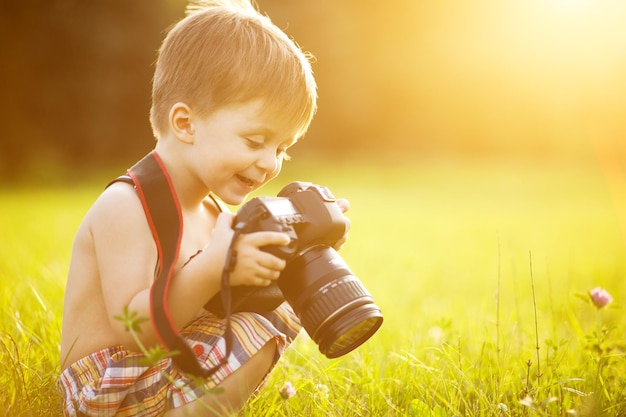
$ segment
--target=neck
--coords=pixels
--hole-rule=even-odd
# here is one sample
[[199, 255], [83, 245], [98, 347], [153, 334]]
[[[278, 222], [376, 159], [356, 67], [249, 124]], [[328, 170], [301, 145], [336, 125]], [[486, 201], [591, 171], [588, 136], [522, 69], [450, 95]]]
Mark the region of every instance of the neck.
[[158, 140], [155, 150], [162, 162], [172, 182], [182, 209], [192, 211], [197, 209], [210, 191], [197, 178], [192, 171], [189, 170], [185, 154], [174, 142], [167, 140]]

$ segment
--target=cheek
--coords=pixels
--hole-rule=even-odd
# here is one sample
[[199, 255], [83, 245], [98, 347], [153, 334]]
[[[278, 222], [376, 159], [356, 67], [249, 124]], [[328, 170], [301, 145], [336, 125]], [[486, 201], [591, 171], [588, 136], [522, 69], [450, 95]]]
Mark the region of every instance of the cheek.
[[276, 165], [276, 169], [271, 173], [271, 178], [276, 178], [274, 177], [278, 176], [282, 169], [283, 161], [282, 159], [278, 161]]

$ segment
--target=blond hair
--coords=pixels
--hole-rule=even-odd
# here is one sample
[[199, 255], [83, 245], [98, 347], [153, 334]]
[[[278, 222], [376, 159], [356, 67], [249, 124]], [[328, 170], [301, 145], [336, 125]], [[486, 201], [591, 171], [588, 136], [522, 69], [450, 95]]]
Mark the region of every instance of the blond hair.
[[152, 100], [150, 119], [154, 133], [157, 138], [169, 131], [168, 116], [171, 106], [178, 102], [184, 102], [202, 117], [217, 109], [230, 104], [242, 103], [259, 98], [263, 100], [265, 109], [293, 124], [298, 138], [305, 133], [316, 110], [317, 92], [309, 57], [288, 36], [246, 0], [218, 0], [214, 1], [196, 1], [188, 6], [187, 15], [168, 32], [160, 48], [153, 79]]

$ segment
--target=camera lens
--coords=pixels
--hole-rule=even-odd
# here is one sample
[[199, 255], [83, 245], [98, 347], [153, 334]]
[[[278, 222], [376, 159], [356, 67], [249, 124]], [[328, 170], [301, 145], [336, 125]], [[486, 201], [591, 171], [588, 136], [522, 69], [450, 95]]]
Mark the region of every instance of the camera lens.
[[349, 309], [341, 309], [341, 314], [337, 315], [337, 320], [329, 321], [323, 325], [320, 325], [314, 339], [319, 344], [319, 348], [322, 353], [329, 358], [336, 358], [345, 355], [368, 340], [378, 329], [381, 325], [383, 320], [379, 308], [375, 305], [371, 296], [363, 294], [348, 305]]
[[372, 297], [334, 249], [326, 246], [314, 246], [288, 263], [279, 280], [279, 286], [301, 321], [303, 327], [319, 347], [320, 351], [329, 358], [335, 358], [344, 355], [353, 350], [369, 339], [381, 326], [383, 319], [382, 314]]

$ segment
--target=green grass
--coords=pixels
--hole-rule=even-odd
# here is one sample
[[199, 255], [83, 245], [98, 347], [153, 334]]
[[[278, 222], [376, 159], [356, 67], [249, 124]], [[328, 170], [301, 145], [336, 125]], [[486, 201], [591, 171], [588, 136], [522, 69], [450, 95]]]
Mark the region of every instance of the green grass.
[[5, 190], [0, 193], [0, 387], [0, 414], [11, 416], [54, 416], [60, 414], [54, 383], [58, 374], [59, 350], [64, 282], [68, 267], [73, 235], [89, 202], [96, 194], [89, 196], [87, 190], [53, 190]]
[[[380, 331], [358, 350], [337, 360], [326, 360], [307, 337], [298, 338], [258, 396], [251, 400], [243, 415], [302, 416], [626, 416], [626, 364], [623, 337], [625, 326], [621, 305], [626, 293], [626, 237], [623, 232], [626, 209], [594, 161], [578, 162], [449, 159], [375, 165], [365, 163], [335, 164], [325, 161], [289, 162], [281, 178], [263, 192], [272, 196], [284, 183], [297, 179], [328, 185], [335, 195], [350, 198], [352, 227], [347, 245], [339, 252], [375, 298], [386, 319]], [[59, 415], [54, 383], [57, 372], [63, 290], [73, 235], [85, 211], [100, 191], [101, 184], [53, 189], [0, 190], [0, 387], [0, 414], [20, 416]], [[616, 302], [598, 312], [584, 297], [596, 285], [609, 289]], [[296, 396], [284, 401], [277, 392], [287, 380], [297, 388]]]

